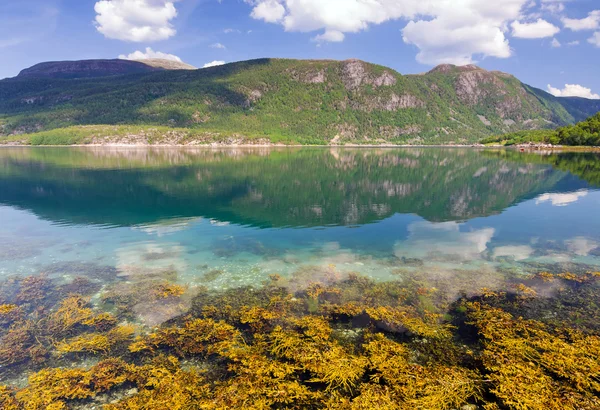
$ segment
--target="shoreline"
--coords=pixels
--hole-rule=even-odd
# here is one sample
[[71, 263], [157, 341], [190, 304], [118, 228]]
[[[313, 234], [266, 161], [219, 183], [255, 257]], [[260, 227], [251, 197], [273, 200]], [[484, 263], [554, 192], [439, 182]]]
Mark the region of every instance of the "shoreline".
[[80, 144], [58, 145], [37, 145], [13, 143], [4, 143], [0, 142], [0, 148], [33, 147], [63, 148], [67, 147], [86, 148], [121, 148], [130, 149], [137, 148], [141, 149], [152, 148], [205, 148], [209, 149], [222, 148], [337, 148], [366, 148], [370, 149], [379, 148], [445, 148], [496, 149], [519, 150], [526, 152], [561, 151], [584, 151], [595, 152], [600, 151], [600, 147], [592, 146], [560, 146], [538, 145], [515, 145], [511, 146], [495, 145], [467, 144], [445, 144], [423, 145], [399, 144], [346, 144], [342, 145], [336, 144], [312, 145], [302, 144], [282, 144], [278, 143], [262, 144], [242, 144], [220, 143], [198, 144], [146, 144], [134, 143], [130, 144], [120, 143], [102, 143]]

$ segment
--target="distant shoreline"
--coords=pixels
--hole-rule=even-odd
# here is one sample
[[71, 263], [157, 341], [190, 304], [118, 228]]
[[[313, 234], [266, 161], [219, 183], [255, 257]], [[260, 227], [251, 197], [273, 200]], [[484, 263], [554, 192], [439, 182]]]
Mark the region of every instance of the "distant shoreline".
[[519, 150], [527, 152], [558, 151], [584, 151], [595, 152], [600, 151], [600, 147], [584, 146], [563, 146], [533, 145], [514, 145], [510, 146], [498, 145], [462, 144], [430, 145], [386, 144], [346, 144], [342, 145], [336, 144], [312, 145], [304, 144], [284, 144], [276, 143], [246, 144], [211, 143], [199, 144], [155, 144], [147, 143], [143, 144], [137, 143], [133, 144], [115, 143], [66, 144], [58, 145], [54, 144], [42, 145], [38, 145], [14, 143], [4, 143], [0, 142], [0, 147], [31, 147], [66, 148], [64, 147], [85, 148], [123, 148], [127, 149], [138, 148], [142, 149], [151, 148], [260, 148], [366, 148], [370, 149], [379, 148], [447, 148], [496, 149]]

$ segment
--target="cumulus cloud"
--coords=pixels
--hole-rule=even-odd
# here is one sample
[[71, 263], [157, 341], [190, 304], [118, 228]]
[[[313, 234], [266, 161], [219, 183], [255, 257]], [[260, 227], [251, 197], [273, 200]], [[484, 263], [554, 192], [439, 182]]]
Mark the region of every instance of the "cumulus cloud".
[[275, 0], [261, 0], [263, 1], [258, 1], [252, 11], [251, 16], [252, 18], [260, 20], [271, 23], [277, 23], [281, 21], [286, 13], [286, 9], [284, 7], [279, 1]]
[[563, 45], [555, 38], [553, 38], [551, 43], [551, 47], [555, 48], [559, 48]]
[[223, 44], [219, 43], [216, 43], [212, 44], [208, 47], [219, 49], [226, 49], [226, 48]]
[[345, 38], [345, 36], [343, 32], [332, 30], [328, 30], [324, 33], [318, 35], [313, 38], [312, 37], [312, 41], [321, 42], [342, 42]]
[[594, 30], [600, 28], [600, 10], [595, 10], [590, 12], [586, 18], [580, 19], [563, 18], [562, 21], [565, 27], [566, 28], [575, 31]]
[[513, 30], [512, 34], [514, 37], [528, 39], [534, 39], [551, 37], [558, 33], [560, 29], [547, 21], [540, 18], [537, 21], [528, 23], [522, 23], [518, 21], [513, 22], [511, 26]]
[[505, 58], [511, 55], [509, 43], [505, 36], [506, 28], [510, 23], [520, 18], [530, 0], [499, 0], [492, 2], [488, 0], [369, 0], [244, 0], [253, 6], [251, 14], [253, 18], [282, 25], [287, 32], [304, 32], [323, 31], [312, 39], [318, 41], [343, 41], [343, 34], [354, 33], [368, 29], [372, 25], [376, 25], [392, 20], [409, 20], [402, 32], [404, 42], [417, 46], [420, 50], [417, 56], [418, 61], [428, 64], [447, 63], [464, 64], [472, 62], [475, 56], [489, 56]]
[[410, 21], [403, 31], [403, 39], [405, 43], [416, 45], [420, 50], [416, 58], [420, 63], [432, 65], [446, 63], [461, 65], [469, 64], [474, 61], [474, 54], [504, 58], [510, 57], [511, 53], [509, 44], [500, 27], [492, 27], [484, 22], [476, 23], [472, 25], [457, 28], [442, 19], [436, 19], [428, 21]]
[[127, 41], [140, 42], [164, 40], [174, 36], [176, 31], [170, 22], [178, 15], [174, 4], [175, 0], [102, 0], [95, 3], [94, 9], [96, 13], [95, 24], [98, 31], [108, 38]]
[[554, 206], [566, 206], [572, 203], [576, 202], [581, 198], [587, 196], [587, 191], [583, 190], [577, 192], [561, 194], [557, 193], [544, 194], [540, 196], [536, 199], [536, 204], [544, 203], [549, 201]]
[[557, 97], [579, 97], [591, 99], [600, 99], [600, 95], [593, 93], [591, 89], [577, 84], [565, 84], [564, 89], [553, 88], [549, 83], [547, 87], [549, 93]]
[[226, 64], [225, 63], [225, 61], [222, 61], [217, 60], [204, 64], [202, 68], [206, 68], [218, 66]]
[[575, 46], [580, 44], [580, 41], [576, 40], [572, 41], [566, 44], [569, 46]]
[[164, 53], [159, 51], [155, 51], [151, 48], [147, 47], [144, 52], [138, 50], [134, 52], [127, 55], [119, 55], [119, 59], [133, 60], [156, 59], [161, 59], [182, 62], [182, 60], [177, 56], [172, 54]]
[[590, 43], [596, 46], [596, 47], [600, 47], [600, 32], [595, 32], [592, 37], [589, 38], [588, 41]]

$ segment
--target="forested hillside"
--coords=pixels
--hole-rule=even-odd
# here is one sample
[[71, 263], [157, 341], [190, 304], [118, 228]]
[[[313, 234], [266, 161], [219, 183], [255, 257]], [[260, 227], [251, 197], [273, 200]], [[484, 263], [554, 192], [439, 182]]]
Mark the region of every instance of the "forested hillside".
[[[76, 70], [71, 70], [68, 78], [31, 73], [0, 81], [0, 139], [28, 143], [81, 143], [98, 142], [108, 136], [112, 142], [162, 143], [243, 142], [259, 141], [308, 144], [381, 143], [412, 144], [456, 144], [473, 143], [491, 135], [522, 130], [553, 128], [574, 123], [600, 110], [600, 101], [557, 98], [541, 90], [525, 85], [510, 74], [487, 71], [475, 66], [442, 65], [422, 75], [402, 75], [388, 68], [356, 60], [338, 61], [311, 61], [272, 59], [261, 59], [196, 70], [167, 70], [115, 75], [108, 73], [92, 78], [87, 65], [79, 77]], [[40, 133], [33, 139], [27, 134]]]
[[561, 127], [555, 130], [537, 130], [523, 131], [511, 133], [484, 139], [481, 143], [488, 144], [495, 144], [508, 145], [535, 143], [546, 144], [572, 146], [600, 146], [600, 112], [593, 116], [577, 124]]

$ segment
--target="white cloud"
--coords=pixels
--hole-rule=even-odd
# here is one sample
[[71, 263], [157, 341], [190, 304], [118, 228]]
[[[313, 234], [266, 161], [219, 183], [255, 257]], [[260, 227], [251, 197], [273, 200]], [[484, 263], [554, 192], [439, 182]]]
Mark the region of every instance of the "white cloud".
[[208, 47], [219, 49], [226, 49], [226, 48], [223, 44], [219, 43], [216, 43], [212, 44]]
[[573, 31], [594, 30], [600, 28], [600, 10], [595, 10], [590, 12], [586, 18], [580, 19], [563, 18], [562, 21], [565, 27]]
[[545, 11], [556, 14], [562, 13], [565, 9], [564, 1], [570, 1], [568, 0], [542, 0], [541, 3], [541, 7], [542, 11]]
[[600, 32], [595, 32], [588, 40], [588, 42], [596, 46], [596, 47], [600, 47]]
[[587, 196], [587, 191], [584, 190], [575, 192], [563, 194], [557, 193], [544, 194], [539, 196], [536, 200], [536, 205], [546, 202], [551, 202], [552, 206], [566, 206], [569, 204], [576, 202], [581, 198]]
[[344, 40], [345, 36], [343, 32], [332, 30], [327, 30], [325, 33], [317, 35], [317, 36], [311, 39], [312, 41], [321, 42], [341, 42]]
[[574, 41], [568, 42], [567, 45], [570, 46], [575, 46], [580, 44], [580, 41], [576, 40]]
[[156, 59], [161, 59], [182, 62], [182, 60], [177, 56], [172, 54], [164, 53], [159, 51], [155, 51], [151, 48], [147, 47], [144, 52], [138, 50], [134, 52], [127, 55], [119, 55], [119, 59], [133, 60]]
[[529, 23], [523, 23], [516, 21], [511, 24], [512, 30], [513, 28], [512, 34], [514, 37], [528, 39], [535, 39], [551, 37], [558, 33], [560, 29], [547, 21], [540, 18], [537, 21]]
[[551, 43], [551, 47], [556, 48], [560, 48], [562, 44], [555, 38], [553, 38]]
[[265, 22], [274, 23], [280, 22], [283, 18], [286, 12], [286, 10], [283, 5], [276, 0], [261, 0], [256, 3], [252, 11], [251, 16], [252, 18], [260, 20], [264, 20]]
[[164, 40], [174, 36], [176, 31], [170, 22], [177, 16], [177, 11], [174, 5], [175, 0], [102, 0], [95, 3], [94, 9], [96, 13], [95, 24], [98, 31], [108, 38], [127, 41], [140, 42]]
[[227, 28], [222, 31], [226, 34], [237, 33], [239, 33], [237, 34], [241, 33], [241, 31], [237, 29]]
[[217, 60], [204, 64], [202, 68], [206, 68], [218, 66], [226, 64], [225, 61], [222, 61]]
[[440, 19], [436, 19], [429, 21], [410, 21], [403, 31], [403, 39], [406, 43], [415, 45], [421, 50], [417, 55], [417, 61], [426, 64], [435, 64], [448, 63], [460, 65], [470, 64], [474, 61], [473, 54], [503, 58], [508, 58], [511, 54], [509, 43], [499, 27], [492, 27], [484, 23], [477, 23], [459, 28], [453, 27], [450, 23]]
[[404, 42], [417, 46], [420, 50], [416, 60], [427, 64], [448, 63], [464, 64], [472, 62], [475, 56], [507, 58], [511, 55], [510, 45], [505, 36], [507, 26], [511, 22], [520, 18], [530, 0], [367, 0], [244, 0], [254, 7], [251, 14], [253, 18], [282, 25], [285, 30], [291, 32], [304, 32], [323, 31], [313, 39], [317, 41], [342, 41], [342, 34], [359, 32], [386, 21], [404, 19], [409, 21], [402, 32]]
[[557, 97], [579, 97], [591, 99], [600, 99], [600, 95], [593, 93], [591, 89], [577, 84], [565, 84], [565, 86], [562, 90], [557, 88], [553, 88], [549, 83], [547, 87], [549, 93]]

